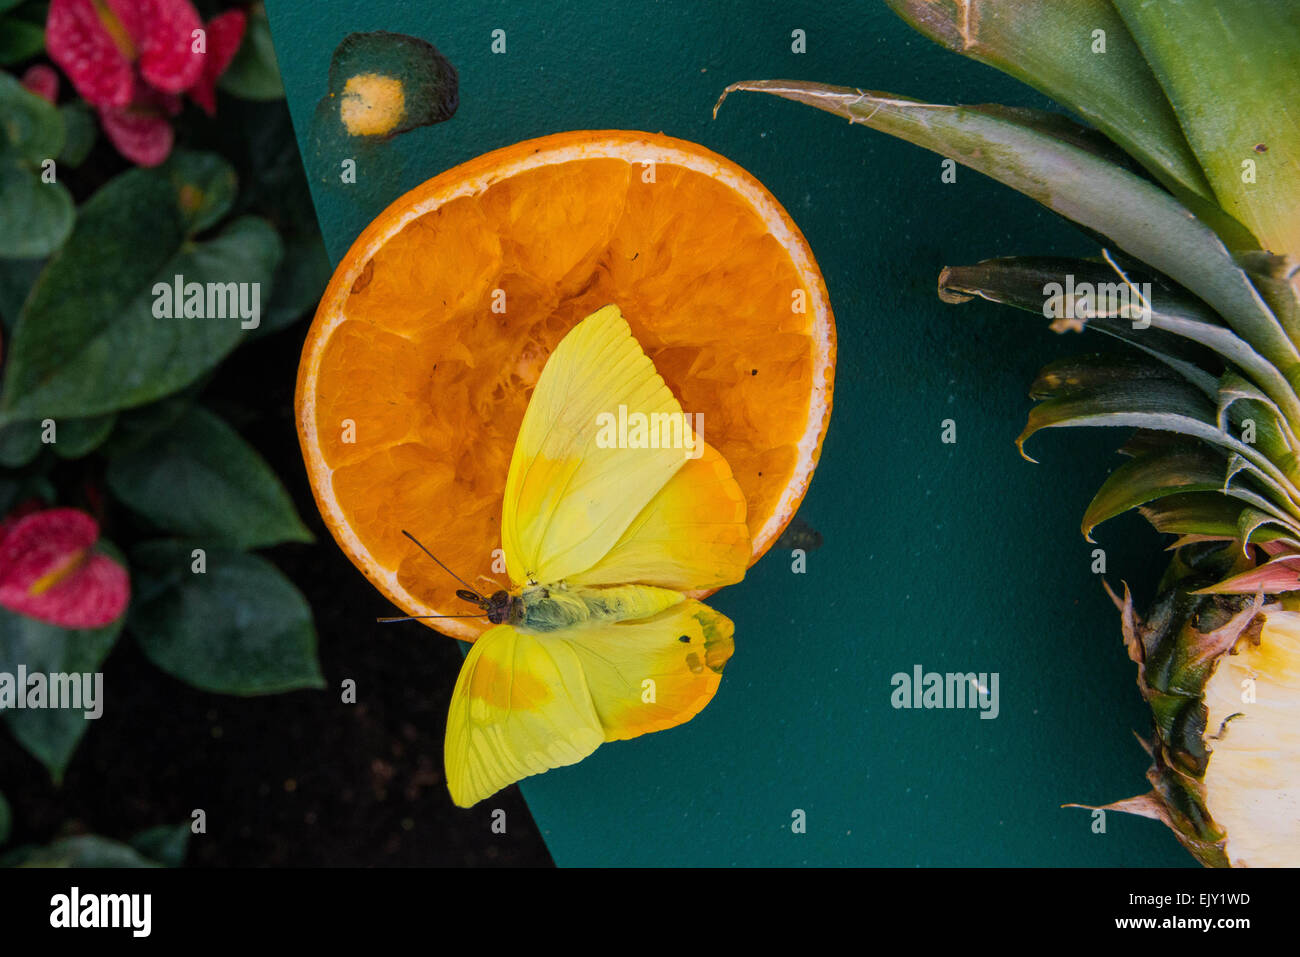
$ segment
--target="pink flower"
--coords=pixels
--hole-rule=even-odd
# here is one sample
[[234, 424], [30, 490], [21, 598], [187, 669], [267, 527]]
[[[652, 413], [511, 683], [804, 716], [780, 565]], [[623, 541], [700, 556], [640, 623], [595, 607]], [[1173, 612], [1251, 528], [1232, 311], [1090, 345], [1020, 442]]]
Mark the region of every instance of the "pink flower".
[[72, 508], [51, 508], [28, 513], [30, 506], [23, 506], [0, 526], [0, 607], [65, 628], [99, 628], [117, 619], [127, 606], [130, 589], [126, 570], [117, 560], [92, 550], [99, 537], [98, 523], [86, 513]]
[[217, 81], [227, 68], [239, 49], [246, 27], [246, 14], [241, 10], [230, 10], [215, 17], [207, 23], [206, 55], [203, 68], [197, 80], [188, 91], [189, 96], [210, 116], [214, 115], [216, 107], [215, 93]]
[[180, 94], [187, 92], [209, 115], [215, 111], [215, 84], [239, 47], [246, 25], [246, 15], [240, 10], [227, 11], [204, 25], [190, 0], [51, 0], [46, 27], [47, 51], [83, 97], [98, 108], [105, 132], [123, 156], [143, 166], [159, 165], [170, 153], [173, 141], [169, 119], [180, 110]]
[[59, 80], [57, 72], [50, 66], [43, 64], [36, 64], [26, 70], [21, 79], [21, 85], [30, 92], [43, 98], [52, 104], [57, 102], [59, 86]]

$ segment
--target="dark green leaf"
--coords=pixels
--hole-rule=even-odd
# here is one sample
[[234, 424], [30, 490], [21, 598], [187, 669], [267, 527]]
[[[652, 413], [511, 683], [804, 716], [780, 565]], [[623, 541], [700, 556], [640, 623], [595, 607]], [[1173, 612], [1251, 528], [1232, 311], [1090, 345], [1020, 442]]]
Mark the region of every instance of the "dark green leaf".
[[79, 101], [60, 106], [59, 111], [63, 118], [66, 136], [64, 146], [59, 156], [59, 163], [75, 168], [79, 167], [84, 161], [93, 147], [97, 136], [96, 122], [88, 106]]
[[73, 228], [75, 209], [71, 195], [60, 182], [42, 182], [41, 174], [11, 157], [0, 159], [0, 258], [30, 258], [46, 256], [60, 247]]
[[43, 847], [24, 846], [0, 859], [0, 867], [77, 868], [148, 868], [162, 866], [143, 856], [133, 848], [119, 842], [94, 835], [83, 835], [58, 839]]
[[0, 318], [5, 330], [11, 330], [15, 325], [24, 303], [32, 287], [45, 265], [45, 259], [0, 259]]
[[[114, 179], [85, 205], [70, 239], [38, 280], [14, 333], [0, 411], [0, 422], [45, 417], [96, 415], [151, 402], [188, 385], [222, 360], [245, 336], [244, 321], [230, 311], [227, 295], [238, 283], [260, 310], [270, 297], [272, 278], [282, 253], [279, 239], [267, 222], [249, 216], [233, 221], [216, 238], [200, 244], [183, 243], [185, 223], [165, 171], [136, 169]], [[172, 289], [179, 275], [185, 284], [209, 285], [206, 311], [225, 311], [226, 318], [161, 318], [154, 312], [173, 305]], [[219, 302], [212, 299], [214, 291], [224, 293]]]
[[152, 542], [141, 546], [131, 554], [140, 585], [127, 624], [148, 658], [163, 670], [200, 689], [226, 694], [253, 695], [324, 686], [316, 655], [316, 636], [308, 604], [298, 591], [269, 561], [226, 548], [205, 548], [206, 573], [194, 573], [193, 545], [174, 542]]
[[1217, 411], [1198, 390], [1158, 365], [1132, 361], [1117, 361], [1117, 356], [1076, 356], [1045, 366], [1031, 390], [1031, 396], [1042, 401], [1029, 413], [1027, 425], [1016, 441], [1022, 452], [1025, 441], [1040, 429], [1056, 427], [1127, 427], [1175, 433], [1196, 438], [1235, 454], [1278, 506], [1293, 514], [1300, 514], [1300, 489], [1267, 457], [1217, 426]]
[[44, 475], [23, 475], [15, 473], [0, 474], [0, 517], [6, 516], [19, 505], [33, 499], [40, 503], [47, 503], [55, 500], [55, 489]]
[[26, 90], [16, 78], [0, 71], [0, 153], [6, 153], [38, 167], [44, 160], [57, 157], [64, 145], [65, 133], [63, 123], [57, 109], [41, 97]]
[[35, 420], [0, 426], [0, 466], [8, 468], [20, 468], [32, 462], [41, 451], [41, 423]]
[[108, 485], [121, 500], [163, 530], [185, 537], [241, 548], [257, 548], [289, 541], [311, 541], [311, 534], [301, 522], [287, 493], [265, 461], [232, 429], [218, 417], [199, 407], [193, 407], [166, 433], [155, 438], [148, 446], [112, 457], [106, 477]]
[[44, 31], [41, 26], [13, 17], [7, 17], [0, 20], [0, 65], [8, 66], [22, 62], [40, 53], [45, 47]]
[[184, 150], [177, 150], [172, 153], [164, 167], [171, 179], [177, 194], [179, 207], [185, 220], [187, 232], [191, 235], [201, 233], [216, 224], [230, 211], [238, 186], [235, 170], [224, 158], [215, 153]]
[[269, 100], [283, 98], [284, 92], [264, 8], [259, 3], [250, 12], [246, 34], [235, 57], [219, 82], [221, 88], [240, 98], [254, 100]]
[[1190, 443], [1180, 443], [1162, 451], [1141, 456], [1121, 465], [1107, 478], [1086, 510], [1082, 523], [1082, 532], [1088, 541], [1092, 542], [1091, 531], [1096, 525], [1157, 498], [1189, 491], [1219, 491], [1224, 487], [1227, 476], [1227, 464], [1223, 455], [1203, 445]]
[[89, 454], [100, 446], [107, 438], [112, 431], [117, 417], [115, 412], [93, 417], [67, 420], [57, 424], [57, 440], [54, 444], [54, 450], [61, 457], [67, 459], [76, 459]]
[[199, 382], [154, 403], [126, 411], [119, 415], [115, 429], [105, 447], [105, 453], [112, 458], [131, 452], [135, 452], [155, 441], [163, 433], [172, 429], [193, 405], [204, 383]]
[[[1217, 317], [1184, 291], [1162, 285], [1157, 277], [1125, 271], [1134, 283], [1152, 282], [1151, 290], [1142, 294], [1150, 303], [1149, 329], [1136, 328], [1129, 319], [1096, 316], [1086, 320], [1087, 327], [1118, 337], [1164, 360], [1171, 359], [1210, 368], [1204, 360], [1207, 351], [1215, 353], [1225, 362], [1242, 370], [1293, 418], [1300, 423], [1300, 398], [1277, 368], [1252, 349], [1249, 344], [1219, 322]], [[989, 260], [970, 266], [945, 268], [939, 278], [940, 297], [948, 302], [962, 302], [974, 295], [1043, 315], [1048, 298], [1046, 291], [1052, 283], [1065, 288], [1068, 279], [1076, 290], [1085, 282], [1095, 291], [1110, 288], [1122, 279], [1108, 263], [1048, 257], [1011, 257]], [[1205, 381], [1192, 375], [1204, 392]]]
[[[28, 674], [40, 673], [95, 674], [114, 645], [122, 627], [122, 619], [100, 629], [67, 630], [0, 608], [0, 671], [16, 676], [19, 665], [24, 665]], [[8, 708], [0, 712], [15, 737], [28, 751], [45, 765], [56, 782], [60, 781], [80, 739], [93, 720], [85, 717], [86, 708], [34, 709]], [[98, 709], [106, 708], [105, 701], [95, 702]]]
[[[1239, 519], [1244, 507], [1242, 503], [1215, 492], [1188, 492], [1155, 499], [1139, 509], [1143, 516], [1160, 532], [1177, 535], [1211, 538], [1235, 539], [1239, 533]], [[1267, 540], [1257, 535], [1255, 541]]]
[[[1200, 492], [1211, 493], [1233, 500], [1231, 504], [1208, 512], [1207, 524], [1198, 533], [1213, 535], [1221, 533], [1227, 522], [1237, 522], [1241, 514], [1263, 515], [1265, 521], [1294, 535], [1300, 533], [1300, 527], [1294, 519], [1268, 501], [1249, 478], [1232, 474], [1232, 468], [1222, 454], [1203, 444], [1171, 439], [1167, 440], [1121, 466], [1110, 475], [1089, 506], [1083, 520], [1082, 529], [1086, 538], [1092, 542], [1091, 531], [1096, 525], [1133, 508], [1165, 498]], [[1179, 533], [1191, 534], [1190, 519], [1197, 513], [1178, 508]]]
[[178, 825], [160, 825], [141, 832], [132, 837], [129, 842], [132, 847], [143, 856], [166, 867], [182, 867], [192, 831], [189, 824]]
[[315, 232], [287, 240], [284, 258], [274, 281], [274, 292], [265, 320], [253, 336], [267, 334], [285, 328], [314, 311], [332, 273], [332, 269], [321, 233]]

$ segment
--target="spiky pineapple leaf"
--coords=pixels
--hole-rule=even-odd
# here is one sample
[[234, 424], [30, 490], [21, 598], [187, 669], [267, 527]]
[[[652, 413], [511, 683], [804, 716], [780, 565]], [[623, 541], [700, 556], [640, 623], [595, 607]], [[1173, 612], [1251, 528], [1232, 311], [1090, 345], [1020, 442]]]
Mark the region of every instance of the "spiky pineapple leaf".
[[1235, 371], [1229, 369], [1221, 378], [1217, 389], [1218, 423], [1221, 429], [1232, 429], [1244, 440], [1258, 448], [1285, 473], [1293, 479], [1297, 477], [1297, 464], [1295, 450], [1300, 444], [1290, 423], [1273, 400]]
[[[961, 303], [975, 296], [1052, 319], [1051, 329], [1061, 333], [1093, 329], [1128, 343], [1169, 366], [1209, 396], [1218, 390], [1215, 374], [1207, 370], [1222, 368], [1222, 360], [1204, 346], [1153, 327], [1126, 307], [1138, 297], [1125, 295], [1123, 307], [1113, 308], [1126, 284], [1110, 267], [1087, 260], [1052, 257], [1007, 257], [983, 261], [971, 266], [945, 267], [939, 275], [939, 296], [947, 303]], [[1085, 287], [1089, 290], [1087, 300], [1068, 291]]]
[[1026, 121], [1027, 111], [932, 104], [883, 93], [799, 81], [773, 80], [734, 83], [722, 95], [737, 91], [762, 92], [815, 107], [919, 145], [983, 173], [1019, 191], [1068, 218], [1110, 238], [1116, 245], [1162, 272], [1206, 301], [1246, 340], [1285, 375], [1300, 375], [1300, 354], [1271, 310], [1217, 234], [1161, 188], [1048, 131], [1048, 125]]
[[1252, 0], [1248, 3], [1225, 3], [1221, 0], [1112, 0], [1164, 90], [1188, 140], [1223, 207], [1255, 233], [1265, 249], [1300, 260], [1300, 100], [1300, 5], [1293, 0]]
[[1090, 503], [1082, 520], [1081, 529], [1087, 541], [1092, 542], [1091, 531], [1101, 523], [1155, 499], [1186, 492], [1223, 490], [1226, 477], [1226, 462], [1223, 455], [1200, 443], [1175, 443], [1164, 449], [1143, 455], [1123, 464], [1110, 474]]
[[1188, 492], [1174, 494], [1149, 501], [1138, 510], [1157, 531], [1186, 537], [1190, 540], [1205, 541], [1226, 541], [1235, 540], [1242, 505], [1218, 492]]
[[1005, 72], [1051, 97], [1100, 129], [1186, 203], [1190, 195], [1211, 202], [1214, 194], [1155, 76], [1110, 0], [1075, 0], [1031, 3], [1015, 0], [888, 0], [887, 4], [914, 29], [948, 49]]
[[[1135, 283], [1150, 282], [1148, 329], [1136, 328], [1130, 319], [1094, 315], [1085, 325], [1127, 341], [1187, 373], [1169, 359], [1188, 362], [1205, 369], [1204, 354], [1178, 348], [1169, 341], [1171, 336], [1190, 341], [1218, 355], [1224, 364], [1238, 369], [1256, 385], [1291, 419], [1300, 423], [1300, 398], [1286, 377], [1247, 342], [1219, 322], [1217, 316], [1183, 290], [1161, 284], [1159, 278], [1125, 270], [1125, 274]], [[1046, 291], [1052, 283], [1061, 284], [1070, 275], [1076, 284], [1087, 284], [1094, 290], [1113, 290], [1119, 277], [1109, 263], [1053, 257], [1008, 257], [982, 261], [972, 266], [946, 267], [939, 276], [939, 296], [952, 304], [977, 296], [1040, 314], [1044, 313], [1049, 300]], [[1191, 375], [1191, 379], [1206, 392], [1204, 379]]]
[[1033, 461], [1024, 451], [1024, 443], [1041, 429], [1059, 427], [1128, 427], [1176, 433], [1205, 441], [1234, 454], [1280, 508], [1295, 509], [1300, 501], [1300, 490], [1263, 454], [1217, 426], [1217, 410], [1201, 392], [1166, 369], [1153, 363], [1096, 354], [1071, 357], [1049, 364], [1040, 373], [1031, 389], [1031, 396], [1041, 401], [1029, 414], [1026, 426], [1016, 441], [1022, 455]]
[[[1263, 252], [1244, 253], [1239, 258], [1255, 286], [1284, 327], [1290, 329], [1300, 327], [1300, 260], [1288, 258]], [[1295, 204], [1300, 210], [1300, 199]]]

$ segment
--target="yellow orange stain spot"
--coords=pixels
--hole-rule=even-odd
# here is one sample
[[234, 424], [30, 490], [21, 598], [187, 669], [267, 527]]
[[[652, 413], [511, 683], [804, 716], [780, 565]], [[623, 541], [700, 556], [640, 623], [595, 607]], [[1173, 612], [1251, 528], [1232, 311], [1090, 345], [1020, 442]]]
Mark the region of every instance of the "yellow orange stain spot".
[[36, 596], [42, 595], [71, 576], [84, 565], [89, 558], [89, 549], [81, 549], [71, 554], [49, 571], [34, 581], [28, 588], [29, 595]]
[[204, 199], [204, 192], [191, 184], [184, 184], [179, 191], [179, 204], [182, 210], [187, 213], [191, 213], [199, 209]]
[[471, 679], [470, 692], [471, 698], [490, 708], [516, 710], [531, 710], [547, 702], [551, 697], [550, 691], [545, 683], [534, 676], [517, 670], [512, 671], [485, 657], [477, 662]]
[[340, 117], [349, 134], [356, 136], [375, 136], [390, 133], [401, 121], [405, 112], [405, 102], [403, 84], [398, 78], [371, 73], [350, 76], [345, 85], [340, 106]]

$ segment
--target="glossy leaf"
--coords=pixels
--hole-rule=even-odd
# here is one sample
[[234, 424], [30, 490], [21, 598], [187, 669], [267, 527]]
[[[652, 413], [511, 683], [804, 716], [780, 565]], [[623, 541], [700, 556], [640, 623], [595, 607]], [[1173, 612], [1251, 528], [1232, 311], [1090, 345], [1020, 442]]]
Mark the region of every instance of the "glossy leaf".
[[[132, 553], [132, 566], [137, 576], [137, 596], [128, 615], [128, 627], [149, 659], [166, 672], [202, 690], [235, 695], [255, 695], [324, 686], [316, 656], [316, 636], [309, 607], [301, 594], [273, 565], [263, 559], [231, 549], [186, 543], [160, 541], [143, 544]], [[193, 548], [203, 548], [206, 571], [195, 573]]]
[[57, 839], [44, 847], [26, 846], [14, 850], [0, 859], [0, 866], [10, 867], [71, 868], [153, 868], [163, 865], [146, 857], [130, 846], [95, 835], [79, 835]]
[[0, 423], [33, 418], [98, 415], [150, 402], [183, 388], [219, 363], [244, 337], [241, 318], [161, 318], [155, 315], [157, 284], [173, 285], [178, 274], [185, 283], [245, 284], [266, 304], [282, 250], [276, 232], [263, 220], [247, 216], [231, 222], [217, 237], [200, 244], [184, 243], [186, 224], [167, 173], [137, 168], [114, 179], [86, 204], [66, 245], [45, 269], [28, 299], [13, 336], [0, 409]]
[[184, 823], [177, 825], [162, 825], [147, 829], [131, 837], [129, 841], [130, 846], [145, 858], [167, 867], [181, 867], [184, 863], [192, 832], [190, 823]]
[[251, 10], [244, 39], [238, 51], [219, 81], [219, 87], [240, 98], [254, 100], [270, 100], [282, 98], [284, 93], [266, 14], [263, 5], [259, 4]]
[[[112, 431], [117, 417], [115, 413], [110, 413], [93, 417], [67, 420], [57, 424], [57, 440], [53, 446], [55, 453], [66, 459], [76, 459], [89, 454], [98, 448], [107, 438]], [[20, 423], [20, 425], [31, 425], [31, 423]]]
[[58, 249], [72, 230], [75, 213], [72, 197], [61, 183], [44, 183], [38, 172], [11, 159], [0, 158], [0, 258], [29, 258], [45, 256]]
[[63, 119], [65, 131], [65, 140], [63, 148], [59, 155], [59, 163], [74, 168], [79, 167], [86, 159], [94, 145], [98, 132], [95, 119], [88, 107], [83, 102], [74, 102], [59, 107], [59, 112]]
[[163, 168], [171, 180], [177, 195], [177, 204], [184, 219], [187, 233], [193, 235], [201, 233], [215, 225], [229, 212], [237, 193], [238, 181], [234, 168], [221, 156], [215, 153], [177, 149], [171, 154]]
[[[67, 630], [0, 608], [0, 671], [16, 675], [20, 664], [25, 666], [28, 673], [96, 673], [115, 644], [123, 625], [122, 618], [99, 629]], [[85, 717], [85, 709], [4, 709], [0, 714], [19, 743], [44, 764], [56, 782], [60, 780], [81, 738], [95, 721]], [[106, 696], [109, 678], [104, 680]]]
[[40, 423], [35, 420], [0, 426], [0, 466], [13, 469], [20, 468], [32, 462], [41, 451]]
[[0, 71], [0, 258], [35, 258], [48, 255], [62, 244], [71, 230], [75, 213], [71, 195], [57, 178], [57, 165], [52, 168], [55, 179], [51, 182], [43, 181], [42, 174], [61, 152], [65, 141], [64, 122], [58, 110], [45, 100], [23, 88], [17, 79]]
[[310, 542], [311, 534], [301, 522], [288, 495], [270, 467], [231, 427], [207, 410], [194, 406], [169, 430], [142, 447], [112, 456], [106, 476], [107, 483], [117, 497], [162, 530], [184, 537], [242, 548], [257, 548], [289, 541]]

